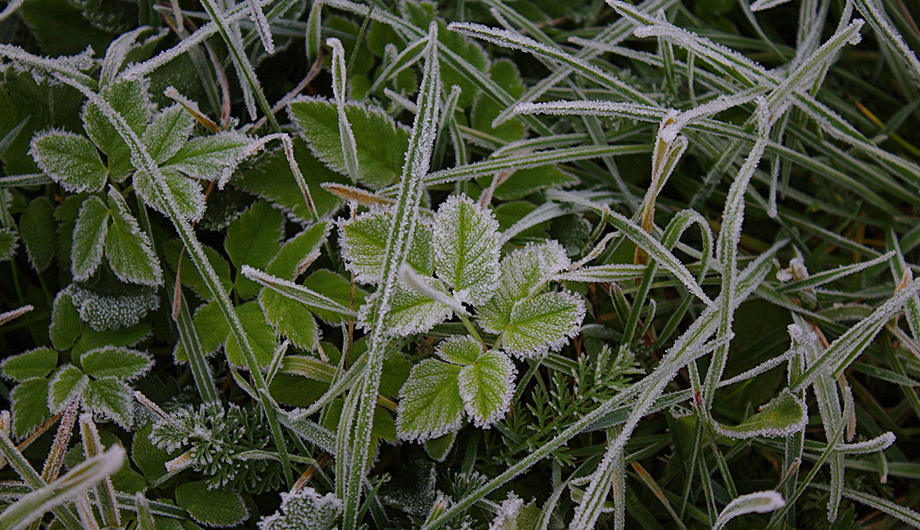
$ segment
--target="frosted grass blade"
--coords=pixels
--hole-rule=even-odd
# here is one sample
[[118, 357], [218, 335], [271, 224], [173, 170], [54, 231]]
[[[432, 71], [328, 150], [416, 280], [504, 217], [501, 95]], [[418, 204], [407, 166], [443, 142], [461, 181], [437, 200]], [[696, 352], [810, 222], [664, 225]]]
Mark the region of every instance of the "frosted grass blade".
[[886, 15], [874, 0], [855, 0], [856, 7], [867, 20], [872, 27], [880, 41], [884, 42], [903, 62], [907, 66], [915, 84], [920, 88], [920, 61], [904, 40], [903, 36], [891, 25]]
[[347, 316], [356, 316], [356, 312], [323, 295], [298, 284], [276, 277], [246, 265], [240, 271], [245, 277], [273, 290], [286, 297], [300, 302], [308, 307], [335, 312]]
[[[896, 233], [893, 228], [889, 228], [886, 232], [886, 246], [897, 254], [894, 259], [890, 261], [890, 266], [895, 282], [909, 281], [913, 278], [913, 274], [904, 256]], [[906, 304], [905, 314], [908, 325], [915, 342], [920, 340], [920, 300], [916, 297], [911, 297]]]
[[359, 179], [359, 173], [358, 156], [355, 137], [345, 111], [347, 90], [347, 75], [345, 61], [345, 52], [340, 40], [336, 38], [329, 38], [325, 43], [333, 49], [332, 63], [333, 85], [333, 90], [338, 118], [339, 133], [342, 151], [347, 173], [354, 183]]
[[852, 274], [857, 273], [868, 268], [888, 261], [895, 255], [895, 251], [890, 251], [880, 256], [871, 260], [850, 265], [845, 265], [829, 271], [826, 271], [812, 275], [807, 278], [786, 283], [777, 287], [776, 292], [782, 294], [787, 294], [796, 292], [805, 289], [821, 286]]
[[261, 6], [257, 0], [246, 0], [250, 11], [250, 17], [258, 32], [266, 53], [270, 55], [274, 53], [275, 49], [269, 24], [263, 11]]
[[384, 354], [388, 339], [386, 333], [386, 320], [398, 278], [398, 268], [405, 260], [418, 220], [418, 210], [423, 189], [423, 176], [428, 172], [438, 121], [441, 87], [438, 51], [437, 24], [431, 23], [425, 54], [424, 73], [417, 102], [418, 110], [412, 128], [409, 147], [406, 153], [397, 203], [394, 209], [392, 227], [387, 241], [376, 315], [367, 356], [367, 366], [360, 392], [360, 404], [353, 425], [346, 423], [346, 431], [355, 433], [351, 451], [352, 465], [348, 475], [343, 522], [344, 530], [357, 529], [361, 493], [368, 463], [374, 410], [382, 371]]
[[[843, 496], [869, 507], [873, 508], [916, 528], [920, 528], [920, 513], [906, 507], [902, 506], [883, 498], [848, 488], [844, 488], [842, 491]], [[829, 491], [829, 487], [822, 484], [810, 484], [813, 488], [825, 491]]]
[[713, 526], [713, 530], [720, 530], [732, 519], [739, 516], [752, 513], [766, 513], [774, 511], [784, 506], [786, 502], [779, 493], [771, 490], [747, 494], [740, 496], [732, 500], [723, 510]]

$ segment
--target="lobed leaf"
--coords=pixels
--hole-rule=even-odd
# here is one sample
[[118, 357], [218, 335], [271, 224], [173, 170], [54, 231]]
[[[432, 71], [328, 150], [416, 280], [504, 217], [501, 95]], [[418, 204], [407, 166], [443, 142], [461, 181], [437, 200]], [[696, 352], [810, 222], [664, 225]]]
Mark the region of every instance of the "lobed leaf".
[[414, 366], [408, 379], [400, 391], [400, 400], [397, 412], [397, 434], [400, 439], [410, 441], [416, 440], [421, 441], [439, 437], [460, 428], [464, 409], [464, 402], [460, 394], [458, 378], [462, 367], [431, 359], [427, 359]]

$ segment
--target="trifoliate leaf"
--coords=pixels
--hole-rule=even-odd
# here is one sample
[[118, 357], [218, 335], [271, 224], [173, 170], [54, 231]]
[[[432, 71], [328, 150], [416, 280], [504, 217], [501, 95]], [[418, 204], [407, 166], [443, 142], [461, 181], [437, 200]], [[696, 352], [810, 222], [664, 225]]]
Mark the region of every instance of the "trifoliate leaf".
[[125, 282], [151, 286], [158, 286], [163, 284], [162, 271], [147, 234], [141, 230], [137, 221], [130, 212], [122, 196], [114, 189], [109, 192], [109, 203], [112, 220], [105, 239], [105, 253], [112, 270], [119, 279]]
[[434, 237], [435, 267], [438, 277], [446, 282], [454, 291], [454, 295], [458, 300], [475, 305], [483, 303], [491, 296], [499, 275], [499, 262], [500, 246], [498, 240], [498, 224], [492, 212], [482, 208], [475, 202], [465, 195], [453, 195], [439, 207], [434, 222]]
[[[413, 334], [426, 332], [452, 315], [452, 310], [447, 306], [400, 282], [396, 284], [390, 302], [390, 308], [385, 319], [386, 333], [395, 336], [407, 336]], [[368, 330], [376, 323], [376, 316], [377, 302], [380, 291], [376, 291], [359, 310], [358, 317], [359, 325]]]
[[[184, 176], [174, 169], [166, 167], [161, 169], [166, 184], [174, 197], [179, 214], [191, 221], [196, 221], [200, 220], [205, 210], [205, 197], [201, 190], [201, 185], [194, 179]], [[144, 202], [162, 214], [167, 215], [164, 197], [156, 191], [153, 181], [149, 173], [143, 170], [138, 170], [134, 176], [133, 182], [136, 192], [143, 198]]]
[[94, 378], [116, 378], [128, 381], [135, 379], [145, 374], [153, 365], [153, 358], [147, 353], [126, 348], [103, 347], [87, 351], [80, 356], [80, 362], [84, 373]]
[[435, 350], [435, 355], [448, 362], [460, 365], [470, 365], [475, 364], [484, 351], [483, 345], [468, 335], [453, 335], [439, 342]]
[[194, 127], [194, 117], [179, 104], [175, 104], [159, 113], [143, 133], [142, 140], [148, 152], [157, 164], [161, 164], [178, 152], [188, 140]]
[[[107, 163], [109, 175], [114, 181], [120, 181], [133, 171], [130, 149], [106, 116], [92, 102], [86, 102], [82, 116], [85, 130], [97, 147], [107, 155]], [[100, 94], [126, 121], [128, 125], [138, 136], [142, 135], [147, 125], [151, 106], [146, 80], [121, 80], [105, 87]]]
[[510, 321], [512, 310], [517, 303], [533, 294], [550, 278], [552, 274], [567, 267], [570, 263], [564, 249], [555, 240], [537, 245], [529, 245], [513, 252], [502, 260], [498, 285], [491, 299], [477, 309], [479, 320], [486, 330], [495, 333], [503, 331]]
[[737, 426], [727, 426], [714, 422], [714, 427], [719, 434], [736, 439], [745, 439], [758, 436], [771, 437], [784, 437], [800, 431], [805, 428], [808, 422], [807, 405], [787, 389], [784, 389], [779, 395], [761, 408], [761, 410]]
[[238, 493], [225, 489], [208, 489], [207, 482], [186, 482], [177, 487], [175, 493], [176, 504], [187, 511], [196, 522], [211, 527], [229, 527], [238, 525], [249, 518], [249, 512]]
[[54, 131], [37, 135], [33, 138], [29, 153], [42, 171], [67, 190], [75, 193], [99, 191], [106, 182], [107, 170], [96, 147], [90, 140], [83, 136], [61, 131]]
[[59, 369], [51, 381], [47, 397], [47, 402], [49, 410], [56, 415], [73, 397], [81, 395], [90, 379], [85, 375], [76, 367], [72, 365], [67, 365]]
[[259, 295], [258, 301], [264, 312], [265, 317], [276, 331], [287, 338], [297, 347], [307, 351], [314, 351], [317, 347], [320, 336], [319, 330], [310, 309], [300, 302], [284, 296], [270, 288], [264, 288]]
[[58, 355], [56, 351], [43, 347], [39, 347], [4, 359], [0, 366], [0, 372], [5, 378], [20, 382], [34, 378], [44, 378], [57, 368]]
[[47, 269], [53, 259], [56, 247], [56, 224], [53, 216], [54, 208], [46, 197], [38, 197], [30, 202], [19, 221], [19, 230], [31, 264], [36, 271], [41, 272]]
[[165, 162], [164, 166], [183, 173], [189, 177], [206, 180], [217, 180], [223, 172], [232, 171], [239, 163], [246, 147], [250, 142], [246, 136], [237, 132], [223, 131], [213, 135], [194, 138], [186, 143], [173, 155]]
[[343, 509], [342, 502], [333, 494], [319, 495], [313, 488], [304, 487], [292, 492], [281, 492], [281, 504], [280, 511], [261, 519], [258, 523], [259, 530], [331, 530], [336, 527], [336, 522]]
[[505, 350], [517, 356], [538, 357], [550, 351], [557, 351], [577, 334], [586, 312], [584, 301], [579, 297], [567, 292], [545, 293], [520, 302], [512, 308], [510, 321], [502, 334], [502, 343]]
[[328, 235], [330, 224], [324, 221], [313, 225], [284, 243], [281, 249], [266, 266], [265, 272], [269, 274], [289, 281], [293, 280], [305, 271], [304, 264], [308, 263], [318, 257], [320, 248]]
[[73, 283], [68, 289], [71, 295], [73, 304], [78, 308], [80, 319], [91, 326], [95, 331], [114, 330], [133, 327], [150, 311], [157, 309], [159, 305], [159, 299], [153, 289], [122, 284], [94, 286], [92, 290]]
[[[383, 111], [356, 104], [346, 104], [345, 113], [354, 133], [357, 152], [359, 181], [374, 189], [392, 184], [401, 173], [405, 153], [408, 147], [409, 131], [399, 125]], [[314, 154], [330, 168], [344, 175], [347, 173], [340, 137], [336, 104], [323, 99], [309, 97], [298, 99], [290, 104], [290, 114], [299, 123]]]
[[[235, 267], [239, 270], [245, 264], [257, 269], [264, 269], [273, 256], [279, 252], [284, 220], [282, 213], [263, 201], [258, 201], [228, 227], [225, 243], [225, 249]], [[258, 293], [260, 286], [238, 273], [234, 287], [241, 298], [250, 298]]]
[[495, 350], [490, 350], [479, 357], [475, 364], [464, 366], [458, 375], [460, 395], [464, 403], [464, 408], [473, 420], [477, 427], [487, 427], [499, 420], [510, 407], [511, 398], [514, 391], [514, 379], [516, 372], [514, 365], [503, 352]]
[[[342, 276], [326, 269], [321, 269], [313, 272], [304, 280], [303, 285], [309, 289], [320, 292], [345, 307], [360, 308], [364, 303], [368, 293]], [[331, 324], [336, 324], [349, 320], [346, 316], [336, 312], [313, 308], [315, 316]], [[352, 301], [352, 289], [354, 289], [353, 304]]]
[[71, 270], [75, 280], [80, 281], [88, 279], [95, 271], [101, 262], [108, 230], [108, 221], [110, 214], [110, 210], [100, 198], [95, 196], [90, 196], [83, 202], [74, 228], [71, 252]]
[[[267, 323], [264, 315], [258, 303], [254, 301], [243, 304], [236, 309], [259, 367], [265, 369], [271, 364], [277, 344], [277, 338], [271, 326]], [[230, 334], [227, 338], [225, 349], [228, 360], [231, 364], [238, 367], [247, 368], [244, 358], [234, 335]]]
[[464, 404], [460, 394], [458, 379], [461, 367], [432, 359], [427, 359], [414, 366], [409, 377], [400, 392], [400, 400], [397, 412], [397, 432], [400, 439], [409, 441], [416, 440], [422, 441], [442, 436], [447, 433], [458, 430], [461, 426]]
[[12, 432], [14, 436], [20, 439], [24, 438], [36, 430], [52, 416], [48, 408], [48, 393], [50, 381], [42, 376], [22, 381], [10, 391], [10, 398], [12, 417]]
[[[339, 240], [347, 269], [355, 274], [355, 280], [364, 283], [375, 283], [380, 281], [388, 236], [391, 232], [392, 214], [388, 211], [378, 211], [362, 214], [353, 219], [339, 222]], [[419, 273], [428, 276], [434, 275], [434, 258], [432, 248], [432, 230], [425, 224], [420, 222], [416, 225], [412, 240], [405, 260]]]
[[113, 421], [126, 430], [130, 428], [133, 422], [133, 396], [131, 388], [121, 380], [112, 377], [89, 381], [83, 393], [83, 403], [86, 408], [92, 411], [94, 415], [106, 418]]

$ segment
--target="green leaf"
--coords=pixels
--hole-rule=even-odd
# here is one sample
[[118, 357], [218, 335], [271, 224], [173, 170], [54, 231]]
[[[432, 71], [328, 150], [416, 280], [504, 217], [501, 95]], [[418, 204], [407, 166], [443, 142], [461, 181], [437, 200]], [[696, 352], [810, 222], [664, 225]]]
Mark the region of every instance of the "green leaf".
[[72, 296], [66, 291], [60, 291], [54, 300], [51, 319], [51, 323], [49, 329], [49, 336], [53, 346], [59, 350], [65, 350], [71, 347], [83, 331], [83, 325], [78, 312], [72, 301]]
[[[177, 210], [182, 216], [191, 221], [196, 222], [202, 218], [206, 207], [204, 194], [202, 193], [200, 184], [195, 180], [181, 174], [172, 168], [161, 168], [166, 184], [172, 193], [176, 203]], [[139, 169], [134, 175], [133, 182], [136, 192], [143, 198], [144, 202], [165, 216], [167, 211], [163, 202], [163, 197], [157, 193], [154, 183], [147, 172]]]
[[331, 530], [336, 527], [336, 522], [343, 509], [342, 503], [332, 492], [321, 496], [312, 487], [304, 487], [287, 494], [282, 494], [280, 511], [270, 516], [262, 518], [259, 523], [260, 530]]
[[133, 434], [131, 449], [131, 458], [137, 467], [149, 481], [154, 481], [167, 473], [165, 463], [171, 459], [170, 453], [157, 447], [151, 443], [150, 438], [152, 427], [152, 423], [148, 422], [145, 426]]
[[285, 280], [291, 281], [304, 272], [304, 264], [318, 257], [320, 248], [328, 236], [329, 223], [323, 221], [313, 225], [284, 243], [281, 249], [271, 260], [264, 269], [266, 273]]
[[[224, 247], [233, 265], [239, 270], [244, 265], [263, 270], [273, 256], [279, 252], [284, 220], [282, 213], [263, 201], [258, 201], [228, 227]], [[242, 299], [250, 298], [258, 293], [258, 285], [237, 273], [235, 288]]]
[[[339, 239], [345, 261], [346, 269], [354, 273], [357, 281], [364, 283], [375, 283], [380, 281], [383, 268], [386, 245], [392, 222], [392, 213], [387, 212], [368, 212], [339, 224]], [[418, 223], [415, 229], [412, 241], [407, 253], [406, 261], [418, 272], [428, 277], [434, 274], [434, 261], [431, 229], [423, 223]]]
[[453, 335], [439, 342], [435, 351], [435, 355], [448, 362], [460, 365], [473, 365], [484, 351], [483, 345], [468, 335]]
[[582, 298], [567, 292], [545, 293], [523, 301], [513, 307], [509, 324], [502, 332], [502, 343], [505, 350], [517, 356], [538, 357], [544, 355], [549, 351], [557, 351], [578, 333], [586, 311]]
[[[342, 276], [326, 269], [320, 269], [311, 273], [302, 283], [305, 287], [314, 291], [321, 292], [326, 296], [346, 308], [350, 307], [359, 308], [364, 304], [368, 293]], [[315, 316], [330, 324], [337, 324], [347, 321], [348, 317], [339, 312], [331, 311], [314, 307], [312, 310]], [[353, 303], [351, 303], [352, 287], [354, 291]]]
[[729, 520], [739, 516], [751, 513], [766, 513], [771, 512], [783, 507], [785, 505], [785, 501], [779, 493], [771, 490], [767, 490], [739, 496], [731, 501], [722, 511], [713, 525], [713, 530], [721, 530]]
[[517, 200], [536, 192], [552, 187], [567, 188], [580, 182], [577, 177], [560, 169], [554, 165], [549, 164], [532, 168], [522, 169], [515, 171], [495, 189], [494, 196], [503, 201]]
[[510, 324], [512, 310], [516, 304], [541, 288], [551, 275], [567, 267], [570, 263], [563, 248], [555, 240], [538, 245], [529, 245], [510, 254], [503, 259], [498, 285], [491, 299], [477, 309], [480, 322], [489, 332], [500, 333]]
[[[156, 309], [160, 303], [155, 291], [149, 288], [124, 284], [114, 281], [98, 285], [94, 285], [92, 289], [73, 283], [68, 290], [72, 297], [73, 304], [78, 308], [80, 319], [97, 332], [135, 327], [148, 312]], [[83, 337], [86, 337], [89, 330], [84, 330]]]
[[206, 482], [187, 482], [178, 486], [175, 491], [176, 505], [188, 511], [190, 516], [198, 523], [213, 527], [229, 527], [238, 525], [249, 518], [249, 513], [240, 495], [233, 491], [225, 489], [208, 489]]
[[81, 395], [90, 379], [85, 375], [76, 367], [72, 365], [66, 365], [57, 372], [51, 381], [47, 398], [48, 409], [53, 413], [58, 413], [73, 397]]
[[[355, 135], [360, 181], [375, 190], [393, 183], [401, 173], [405, 153], [408, 147], [409, 132], [383, 111], [356, 104], [346, 104], [345, 113]], [[310, 146], [317, 158], [335, 171], [347, 175], [340, 137], [338, 116], [335, 103], [316, 98], [302, 98], [290, 103], [291, 115], [300, 125]]]
[[104, 347], [87, 351], [80, 356], [80, 362], [84, 373], [94, 378], [116, 378], [129, 381], [144, 375], [153, 365], [153, 360], [148, 353], [130, 349]]
[[225, 318], [216, 302], [212, 301], [197, 308], [193, 318], [194, 324], [201, 344], [202, 350], [205, 354], [211, 354], [225, 344], [227, 338], [230, 334], [230, 329]]
[[29, 153], [35, 160], [41, 170], [67, 190], [76, 193], [101, 190], [106, 181], [107, 171], [95, 146], [86, 137], [66, 132], [50, 132], [45, 134], [37, 135], [32, 141]]
[[110, 211], [103, 201], [97, 196], [90, 196], [83, 203], [74, 228], [71, 252], [71, 269], [74, 279], [80, 281], [88, 279], [95, 271], [101, 262], [104, 250], [108, 228], [108, 222]]
[[18, 242], [18, 233], [11, 228], [0, 228], [0, 261], [8, 261], [13, 258]]
[[43, 377], [37, 377], [22, 382], [12, 389], [10, 396], [12, 419], [12, 432], [15, 437], [21, 439], [26, 437], [37, 429], [51, 417], [51, 413], [48, 408], [48, 393], [50, 381]]
[[464, 366], [458, 376], [460, 394], [466, 411], [474, 421], [476, 427], [487, 427], [499, 420], [509, 410], [514, 389], [515, 366], [505, 354], [496, 350], [490, 350], [479, 357], [475, 364]]
[[[87, 102], [84, 108], [83, 115], [84, 128], [91, 139], [107, 156], [108, 174], [116, 181], [121, 181], [134, 170], [131, 160], [131, 154], [128, 146], [109, 121], [94, 104]], [[151, 106], [150, 98], [145, 80], [121, 80], [103, 88], [101, 95], [126, 121], [129, 127], [139, 136], [143, 134], [148, 122], [148, 110]]]
[[159, 165], [177, 153], [188, 140], [194, 127], [194, 117], [179, 104], [175, 104], [158, 114], [144, 132], [142, 140], [148, 152]]
[[[181, 280], [183, 284], [191, 288], [200, 297], [205, 299], [210, 298], [211, 294], [198, 270], [191, 261], [187, 252], [182, 252], [182, 244], [177, 240], [172, 240], [163, 245], [162, 251], [171, 268], [175, 271], [178, 263], [181, 273]], [[221, 284], [226, 291], [230, 291], [232, 286], [230, 265], [220, 253], [211, 247], [202, 245], [205, 255], [219, 278]], [[181, 253], [181, 262], [178, 260]]]
[[163, 284], [162, 271], [147, 234], [141, 230], [137, 220], [133, 217], [121, 195], [113, 189], [109, 193], [109, 203], [113, 222], [109, 228], [105, 240], [105, 253], [112, 270], [121, 281], [150, 286], [158, 286]]
[[6, 358], [0, 365], [0, 372], [6, 378], [19, 382], [34, 378], [44, 378], [57, 368], [58, 355], [56, 351], [45, 347], [41, 347]]
[[56, 247], [56, 224], [53, 216], [54, 208], [49, 200], [44, 197], [38, 197], [30, 202], [19, 221], [19, 231], [26, 249], [31, 264], [36, 271], [42, 272], [48, 268], [54, 256]]
[[[500, 138], [510, 143], [524, 138], [525, 126], [520, 120], [508, 120], [496, 128], [492, 127], [492, 122], [504, 108], [504, 106], [481, 92], [476, 98], [473, 105], [471, 119], [471, 127], [493, 137]], [[521, 97], [525, 90], [515, 63], [507, 59], [501, 59], [492, 63], [490, 70], [490, 77], [509, 94], [515, 98]]]
[[400, 400], [397, 412], [397, 432], [400, 439], [409, 441], [416, 440], [421, 441], [442, 436], [450, 432], [457, 431], [461, 426], [464, 404], [460, 394], [458, 378], [462, 367], [427, 358], [412, 368], [409, 378], [400, 391]]
[[287, 297], [269, 288], [264, 288], [259, 295], [258, 301], [264, 312], [265, 317], [277, 333], [285, 336], [296, 346], [307, 351], [314, 351], [317, 347], [319, 339], [319, 330], [310, 309], [300, 302]]
[[771, 437], [784, 437], [803, 430], [808, 422], [807, 406], [786, 388], [782, 393], [763, 406], [759, 412], [753, 415], [739, 425], [732, 427], [713, 422], [717, 432], [725, 436], [736, 439], [745, 439], [758, 436]]
[[492, 293], [499, 275], [499, 263], [500, 245], [498, 241], [498, 224], [491, 211], [485, 210], [465, 195], [453, 195], [439, 207], [434, 223], [434, 237], [435, 267], [438, 277], [446, 282], [454, 291], [454, 295], [459, 301], [478, 305], [488, 300]]
[[452, 432], [437, 438], [429, 439], [424, 442], [424, 447], [427, 454], [434, 460], [438, 462], [443, 462], [449, 454], [454, 445], [457, 436], [457, 432]]
[[[271, 364], [277, 344], [277, 338], [272, 328], [267, 322], [262, 310], [258, 303], [254, 301], [243, 304], [236, 308], [241, 322], [260, 368], [265, 369]], [[246, 364], [235, 337], [231, 334], [227, 337], [226, 348], [227, 359], [232, 365], [245, 368]]]
[[[394, 336], [407, 336], [413, 334], [426, 332], [451, 316], [452, 310], [447, 306], [400, 282], [395, 285], [390, 303], [390, 309], [387, 313], [385, 322], [386, 326], [385, 333]], [[358, 324], [368, 331], [376, 320], [377, 302], [380, 291], [378, 290], [368, 298], [366, 303], [358, 310]]]
[[84, 406], [95, 414], [111, 420], [126, 430], [130, 428], [133, 420], [133, 396], [131, 388], [125, 383], [115, 378], [106, 378], [89, 381], [83, 393], [83, 400]]
[[194, 138], [186, 143], [173, 155], [165, 162], [164, 166], [183, 173], [189, 177], [206, 180], [217, 180], [223, 172], [232, 171], [238, 164], [246, 147], [250, 142], [246, 136], [238, 132], [222, 131], [213, 135]]

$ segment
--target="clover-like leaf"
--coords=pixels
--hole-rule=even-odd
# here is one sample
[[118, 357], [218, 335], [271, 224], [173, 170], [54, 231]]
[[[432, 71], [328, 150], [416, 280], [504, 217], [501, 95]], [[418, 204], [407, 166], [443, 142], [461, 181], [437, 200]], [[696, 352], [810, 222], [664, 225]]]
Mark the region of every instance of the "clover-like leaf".
[[[387, 240], [391, 231], [392, 215], [389, 211], [376, 211], [359, 215], [353, 219], [339, 222], [339, 239], [345, 261], [346, 269], [354, 273], [357, 281], [364, 283], [375, 283], [380, 282]], [[434, 261], [431, 230], [425, 223], [419, 222], [416, 226], [406, 260], [418, 273], [430, 276], [434, 273]]]
[[545, 293], [522, 301], [512, 308], [510, 321], [502, 333], [502, 343], [506, 351], [515, 355], [532, 357], [544, 355], [548, 351], [557, 351], [577, 334], [586, 312], [584, 301], [579, 297], [567, 292]]
[[499, 275], [499, 260], [500, 246], [498, 240], [498, 223], [491, 211], [484, 209], [465, 195], [452, 195], [440, 206], [434, 220], [434, 237], [435, 267], [438, 277], [449, 285], [454, 291], [454, 296], [461, 301], [476, 305], [486, 301], [492, 294]]
[[505, 354], [497, 350], [490, 350], [480, 356], [474, 364], [464, 366], [458, 374], [459, 388], [460, 394], [464, 404], [464, 408], [473, 420], [476, 427], [487, 427], [499, 420], [510, 407], [511, 398], [514, 392], [514, 379], [516, 372], [515, 366]]
[[71, 270], [75, 280], [80, 281], [88, 279], [95, 271], [101, 262], [103, 256], [108, 229], [108, 222], [110, 215], [110, 210], [100, 198], [95, 196], [90, 196], [82, 204], [74, 227], [71, 251]]
[[81, 370], [72, 365], [67, 365], [58, 370], [58, 371], [52, 379], [48, 390], [47, 401], [49, 410], [53, 413], [58, 413], [71, 399], [82, 394], [88, 383], [89, 379]]
[[84, 373], [94, 378], [115, 378], [128, 381], [135, 379], [145, 374], [153, 365], [153, 358], [148, 354], [140, 351], [124, 348], [102, 347], [84, 352], [80, 357], [80, 362]]
[[49, 379], [41, 376], [23, 381], [14, 387], [10, 393], [10, 398], [12, 417], [12, 432], [18, 438], [24, 438], [36, 430], [52, 416], [48, 407]]
[[397, 412], [397, 434], [400, 439], [421, 441], [441, 436], [449, 432], [457, 430], [461, 427], [464, 403], [459, 390], [458, 376], [462, 367], [432, 359], [426, 359], [413, 367], [408, 379], [400, 391], [400, 400]]
[[[107, 155], [108, 174], [114, 181], [121, 181], [133, 171], [130, 148], [105, 115], [90, 101], [84, 107], [82, 116], [85, 130], [96, 146]], [[147, 126], [151, 104], [146, 80], [139, 79], [135, 80], [120, 80], [103, 88], [100, 94], [105, 101], [124, 118], [128, 126], [138, 135], [142, 135]]]
[[142, 140], [148, 152], [157, 163], [161, 164], [178, 152], [188, 140], [194, 127], [194, 117], [179, 104], [175, 104], [159, 113], [143, 133]]
[[107, 169], [103, 162], [95, 145], [86, 137], [63, 131], [51, 131], [46, 133], [37, 135], [32, 140], [29, 153], [42, 171], [67, 190], [76, 193], [98, 191], [104, 186], [107, 176]]
[[511, 313], [516, 304], [538, 291], [552, 275], [568, 266], [570, 262], [562, 246], [553, 240], [542, 244], [532, 244], [513, 252], [502, 260], [498, 285], [492, 297], [484, 304], [476, 309], [481, 324], [490, 332], [501, 333], [511, 321]]
[[119, 279], [126, 282], [150, 286], [157, 286], [163, 284], [162, 271], [147, 234], [141, 230], [137, 221], [130, 212], [122, 196], [112, 188], [109, 193], [109, 201], [112, 223], [107, 232], [105, 240], [105, 253], [112, 270]]
[[300, 302], [287, 297], [269, 288], [265, 288], [259, 295], [258, 301], [264, 312], [266, 318], [275, 331], [288, 338], [295, 346], [308, 351], [313, 351], [317, 348], [320, 337], [320, 332], [313, 316], [309, 308]]
[[[277, 338], [271, 326], [267, 323], [261, 307], [254, 301], [243, 304], [236, 309], [258, 364], [263, 369], [268, 367], [272, 361], [277, 343]], [[228, 361], [233, 365], [239, 367], [246, 367], [245, 359], [235, 337], [231, 334], [227, 337], [225, 348]]]

